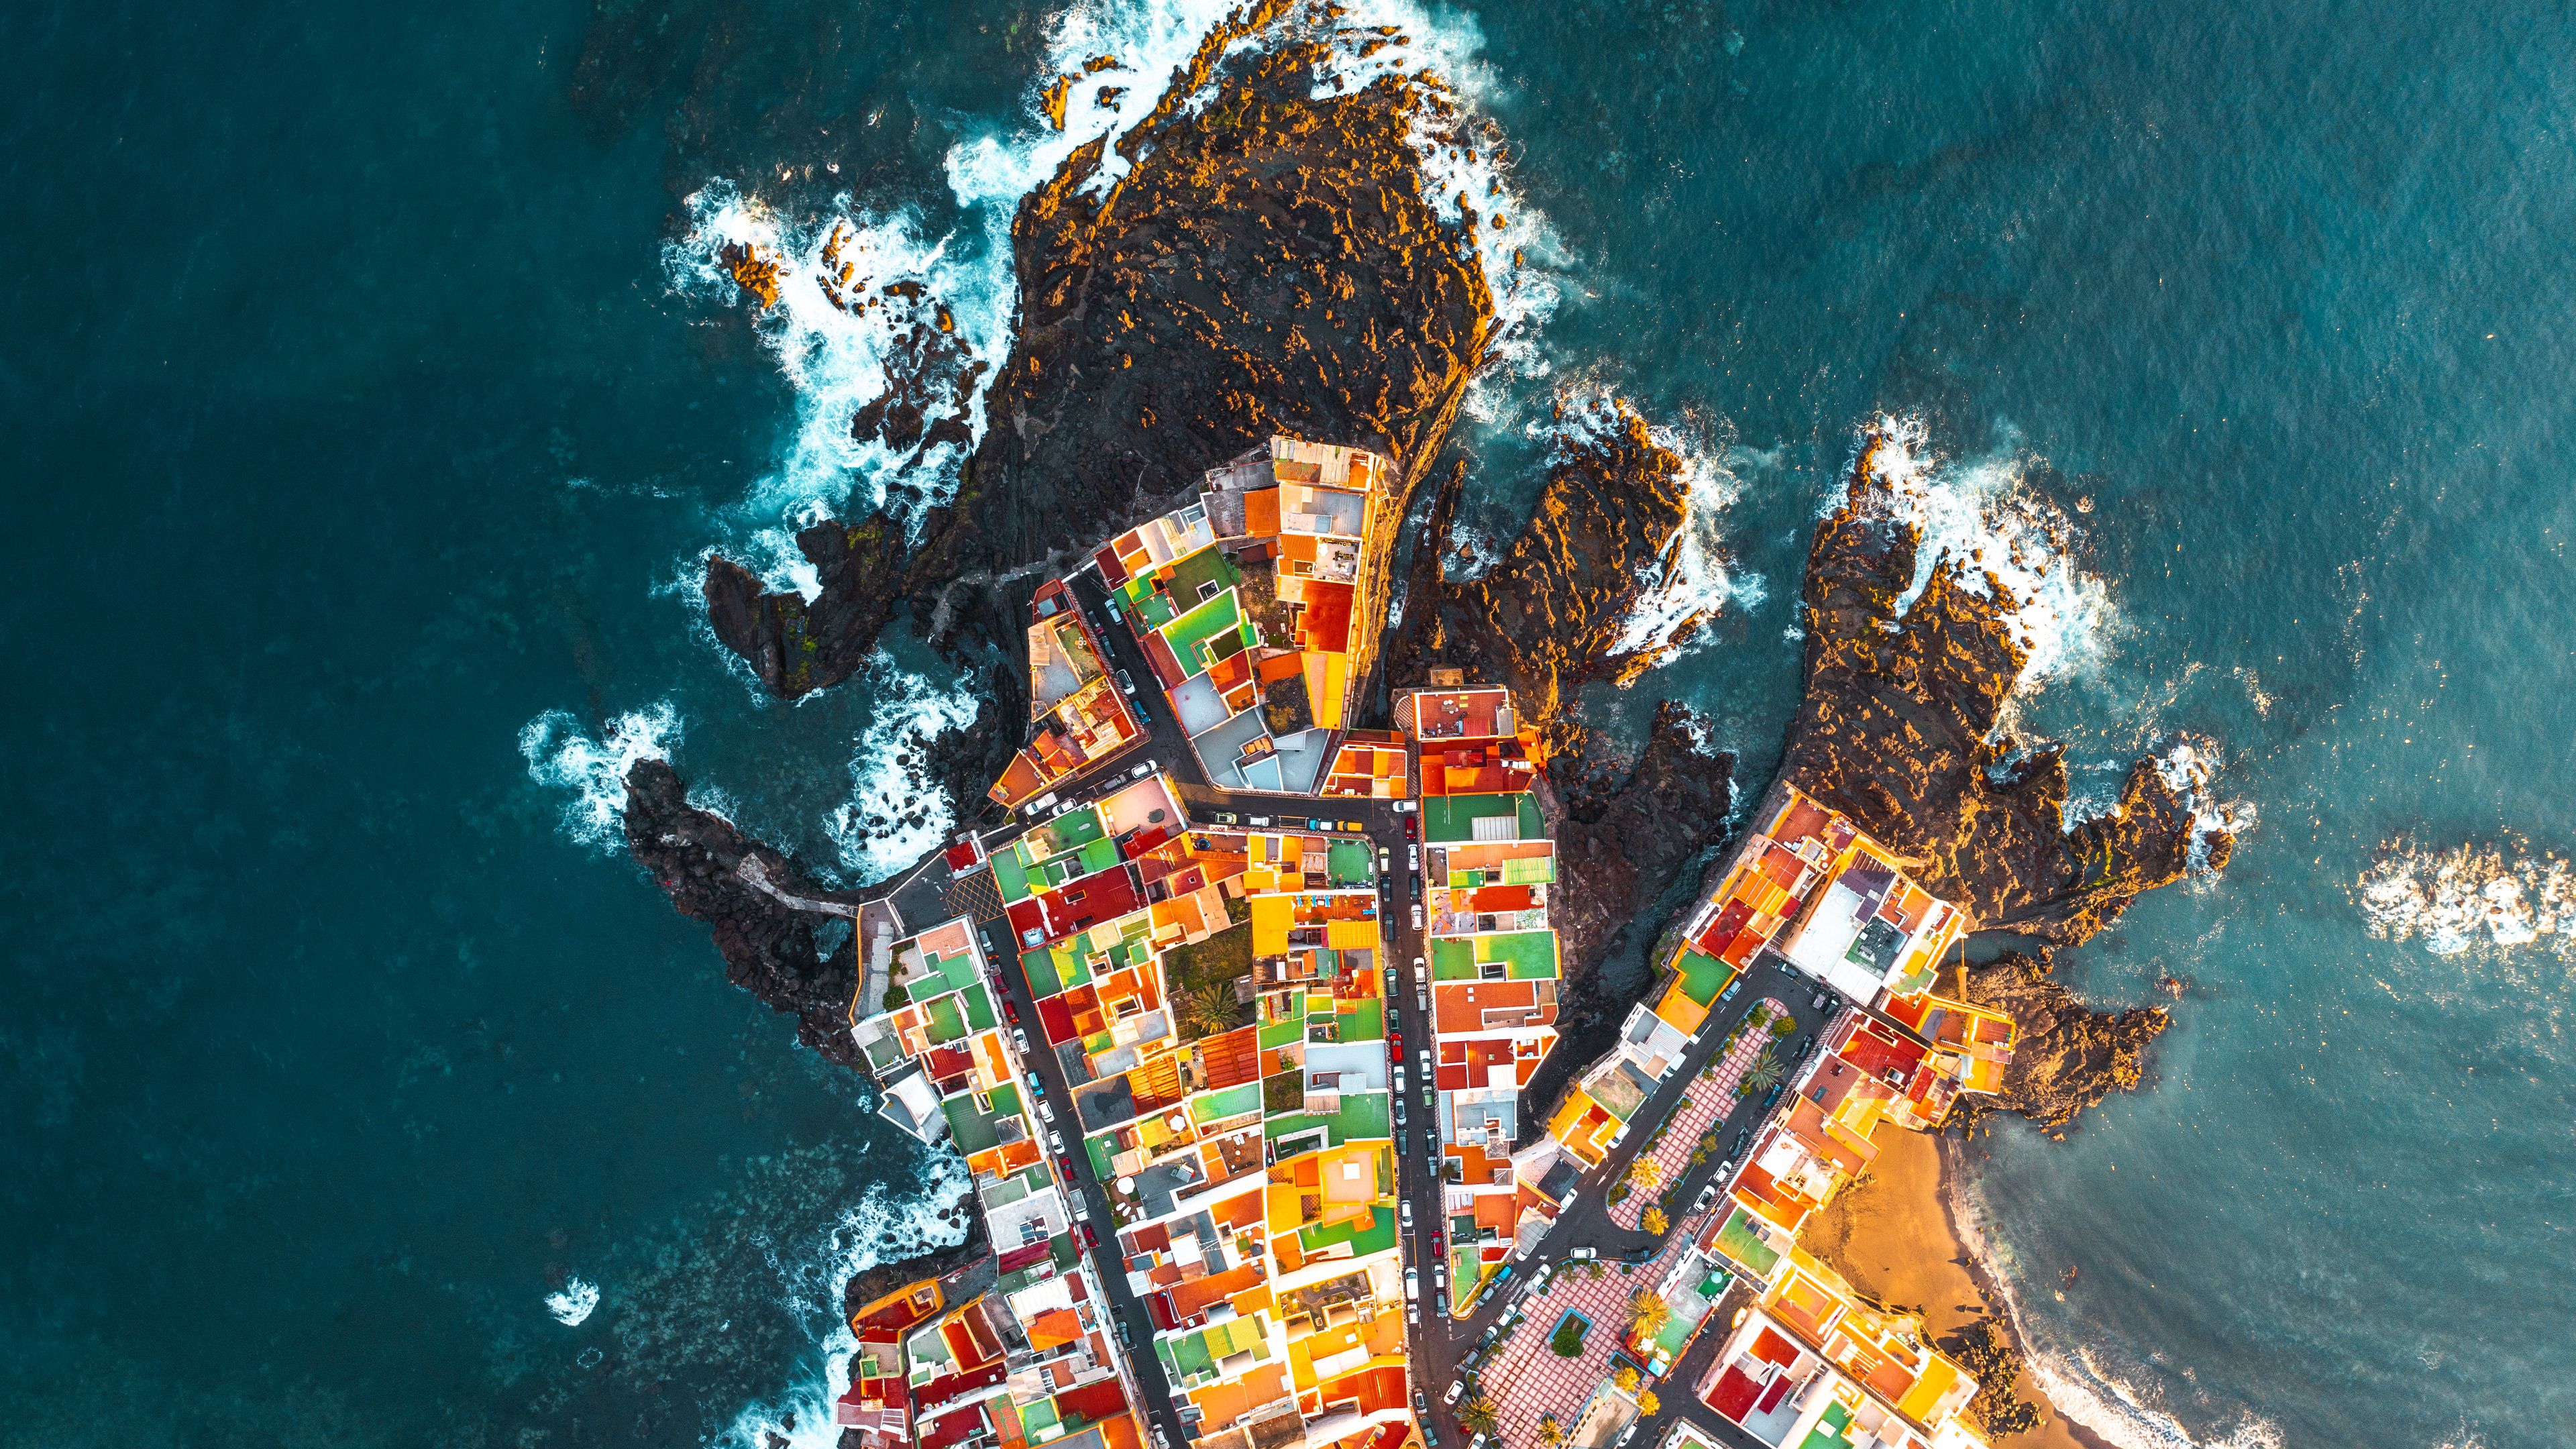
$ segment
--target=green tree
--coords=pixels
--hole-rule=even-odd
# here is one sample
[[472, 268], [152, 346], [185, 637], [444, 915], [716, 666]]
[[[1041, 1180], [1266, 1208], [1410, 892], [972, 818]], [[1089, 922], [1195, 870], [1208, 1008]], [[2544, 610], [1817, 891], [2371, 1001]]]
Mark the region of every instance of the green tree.
[[1233, 986], [1226, 981], [1199, 986], [1185, 995], [1181, 1004], [1181, 1017], [1197, 1036], [1219, 1035], [1234, 1029], [1237, 1012]]
[[1641, 1417], [1650, 1418], [1656, 1415], [1660, 1409], [1660, 1403], [1656, 1394], [1651, 1390], [1646, 1390], [1637, 1394], [1635, 1398]]
[[1650, 1188], [1660, 1184], [1663, 1176], [1662, 1168], [1654, 1159], [1640, 1157], [1629, 1167], [1629, 1176], [1637, 1185]]
[[1479, 1386], [1470, 1391], [1458, 1407], [1457, 1414], [1461, 1425], [1471, 1433], [1492, 1434], [1498, 1426], [1498, 1418], [1494, 1404]]
[[1549, 1340], [1549, 1348], [1560, 1357], [1575, 1358], [1581, 1355], [1584, 1336], [1581, 1321], [1570, 1315], [1561, 1321]]
[[1784, 1074], [1784, 1067], [1766, 1046], [1748, 1065], [1742, 1079], [1745, 1094], [1766, 1091], [1780, 1082]]
[[1669, 1222], [1666, 1214], [1661, 1207], [1649, 1205], [1644, 1211], [1642, 1218], [1642, 1228], [1651, 1235], [1660, 1237], [1668, 1230]]

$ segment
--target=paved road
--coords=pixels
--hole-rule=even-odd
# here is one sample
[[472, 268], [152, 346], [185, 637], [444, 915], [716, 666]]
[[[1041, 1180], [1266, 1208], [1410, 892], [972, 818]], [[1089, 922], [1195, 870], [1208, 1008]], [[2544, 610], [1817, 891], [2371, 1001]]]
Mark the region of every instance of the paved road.
[[[1606, 1258], [1652, 1250], [1655, 1240], [1610, 1220], [1604, 1195], [1738, 1020], [1767, 995], [1788, 1005], [1799, 1026], [1788, 1053], [1818, 1036], [1834, 1008], [1814, 1008], [1815, 984], [1782, 969], [1758, 966], [1704, 1026], [1699, 1040], [1640, 1108], [1630, 1136], [1579, 1183], [1579, 1200], [1507, 1282], [1461, 1319], [1436, 1311], [1431, 1232], [1443, 1226], [1433, 1115], [1426, 1103], [1419, 1053], [1432, 1042], [1429, 1018], [1419, 1005], [1411, 963], [1423, 953], [1422, 934], [1411, 922], [1421, 890], [1413, 814], [1396, 812], [1387, 801], [1232, 793], [1212, 787], [1132, 633], [1108, 617], [1100, 578], [1088, 569], [1068, 581], [1117, 669], [1126, 671], [1147, 724], [1146, 744], [1121, 757], [1116, 775], [1105, 773], [1064, 794], [1071, 799], [1099, 790], [1150, 758], [1173, 780], [1191, 820], [1205, 826], [1221, 813], [1307, 828], [1309, 819], [1356, 823], [1393, 866], [1381, 900], [1389, 939], [1388, 962], [1400, 973], [1389, 1015], [1407, 1077], [1407, 1098], [1396, 1134], [1400, 1196], [1412, 1203], [1415, 1231], [1402, 1239], [1405, 1264], [1421, 1275], [1421, 1324], [1410, 1330], [1411, 1363], [1440, 1430], [1461, 1445], [1466, 1438], [1439, 1399], [1458, 1374], [1458, 1364], [1535, 1270], [1578, 1246], [1594, 1246]], [[1131, 1361], [1150, 1415], [1176, 1449], [1189, 1442], [1151, 1343], [1153, 1325], [1127, 1284], [1111, 1235], [1109, 1203], [1084, 1161], [1069, 1082], [1052, 1051], [1030, 1053], [1076, 1166], [1076, 1178], [1103, 1241], [1095, 1259], [1115, 1316], [1129, 1329]], [[1714, 1318], [1666, 1381], [1665, 1413], [1684, 1413], [1729, 1444], [1755, 1443], [1689, 1397], [1690, 1376], [1723, 1337], [1724, 1318]], [[1740, 1105], [1716, 1128], [1723, 1148], [1765, 1116], [1770, 1106], [1757, 1096]], [[1004, 969], [1002, 986], [1031, 1031], [1038, 1020], [1021, 971]], [[1686, 1174], [1674, 1197], [1686, 1205], [1721, 1165], [1715, 1158]], [[988, 942], [996, 962], [1017, 962], [1017, 949], [1003, 926]]]

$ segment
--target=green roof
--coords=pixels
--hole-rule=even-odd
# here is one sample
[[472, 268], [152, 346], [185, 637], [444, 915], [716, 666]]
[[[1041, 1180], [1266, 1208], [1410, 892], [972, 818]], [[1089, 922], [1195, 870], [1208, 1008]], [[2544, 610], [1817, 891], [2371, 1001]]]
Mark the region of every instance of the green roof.
[[1515, 816], [1518, 839], [1546, 839], [1545, 819], [1533, 795], [1523, 793], [1507, 795], [1472, 795], [1425, 798], [1420, 806], [1424, 840], [1434, 843], [1451, 843], [1473, 840], [1473, 821], [1491, 817]]
[[1217, 637], [1234, 630], [1235, 643], [1240, 643], [1240, 618], [1234, 592], [1229, 590], [1191, 609], [1165, 629], [1164, 638], [1182, 669], [1193, 675], [1202, 673], [1209, 667], [1210, 659], [1202, 658], [1199, 646], [1207, 642], [1214, 651], [1212, 657], [1222, 657], [1236, 651], [1224, 647], [1225, 641]]
[[1719, 1253], [1749, 1270], [1753, 1276], [1766, 1279], [1781, 1255], [1763, 1241], [1747, 1211], [1739, 1205], [1735, 1206], [1713, 1244]]
[[1724, 963], [1697, 950], [1685, 949], [1675, 963], [1684, 995], [1705, 1008], [1713, 1001], [1733, 973]]

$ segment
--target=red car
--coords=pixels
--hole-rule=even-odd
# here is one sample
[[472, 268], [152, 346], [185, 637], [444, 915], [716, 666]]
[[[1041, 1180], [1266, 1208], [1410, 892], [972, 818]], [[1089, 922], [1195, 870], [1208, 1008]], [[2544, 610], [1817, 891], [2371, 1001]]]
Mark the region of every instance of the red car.
[[1087, 1248], [1096, 1249], [1099, 1244], [1095, 1230], [1091, 1223], [1085, 1222], [1080, 1225], [1082, 1235]]
[[1020, 1018], [1013, 1000], [1006, 995], [1001, 997], [1002, 1007], [1006, 1018], [1009, 1023], [1015, 1025], [1019, 1024]]
[[1069, 1155], [1060, 1155], [1057, 1159], [1057, 1165], [1061, 1179], [1068, 1184], [1078, 1184], [1079, 1180], [1075, 1175], [1073, 1160]]
[[1407, 842], [1419, 842], [1419, 829], [1418, 816], [1407, 814], [1404, 823]]
[[1403, 1040], [1400, 1030], [1390, 1030], [1389, 1037], [1390, 1050], [1393, 1057], [1400, 1061], [1402, 1057], [1403, 1047]]
[[1431, 1252], [1435, 1259], [1444, 1256], [1445, 1242], [1444, 1232], [1435, 1229], [1431, 1236]]

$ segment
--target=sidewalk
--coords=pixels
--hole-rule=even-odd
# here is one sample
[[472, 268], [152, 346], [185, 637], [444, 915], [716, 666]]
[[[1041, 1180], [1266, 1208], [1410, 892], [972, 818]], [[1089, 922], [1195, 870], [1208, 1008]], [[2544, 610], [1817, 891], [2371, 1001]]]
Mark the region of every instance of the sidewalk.
[[[1651, 1152], [1641, 1152], [1634, 1161], [1652, 1161], [1662, 1171], [1655, 1185], [1637, 1184], [1625, 1198], [1606, 1208], [1613, 1221], [1624, 1227], [1638, 1229], [1645, 1208], [1658, 1202], [1664, 1193], [1683, 1180], [1700, 1137], [1723, 1119], [1738, 1103], [1737, 1085], [1756, 1057], [1776, 1040], [1766, 1028], [1768, 1020], [1786, 1013], [1788, 1008], [1776, 998], [1766, 997], [1744, 1015], [1748, 1025], [1715, 1065], [1714, 1075], [1695, 1078], [1669, 1118], [1661, 1140]], [[1683, 1201], [1668, 1212], [1676, 1216], [1689, 1205]], [[1762, 1026], [1749, 1025], [1758, 1013], [1765, 1019]]]

